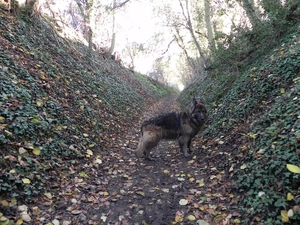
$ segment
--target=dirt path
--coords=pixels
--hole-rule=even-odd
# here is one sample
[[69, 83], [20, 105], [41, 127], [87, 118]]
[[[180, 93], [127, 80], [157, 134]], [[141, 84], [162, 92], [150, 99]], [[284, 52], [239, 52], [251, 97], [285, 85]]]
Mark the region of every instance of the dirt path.
[[202, 145], [208, 145], [197, 135], [193, 144], [194, 154], [187, 159], [178, 151], [179, 147], [175, 141], [165, 141], [160, 143], [153, 152], [152, 156], [156, 159], [155, 161], [137, 160], [132, 151], [136, 149], [138, 142], [140, 125], [143, 120], [159, 113], [175, 110], [179, 110], [176, 100], [176, 96], [159, 101], [149, 108], [141, 118], [134, 126], [128, 128], [128, 132], [121, 139], [114, 139], [112, 136], [113, 146], [108, 152], [99, 152], [100, 157], [93, 162], [85, 161], [69, 169], [74, 173], [67, 172], [65, 177], [61, 178], [64, 187], [69, 187], [64, 190], [56, 190], [57, 196], [44, 196], [39, 207], [43, 212], [34, 218], [35, 224], [44, 224], [58, 220], [62, 224], [111, 224], [118, 225], [147, 224], [151, 225], [190, 224], [201, 224], [205, 221], [209, 224], [221, 224], [225, 224], [230, 216], [238, 216], [237, 212], [229, 212], [230, 205], [235, 203], [234, 197], [228, 188], [230, 184], [227, 173], [219, 162], [226, 159], [226, 154], [209, 155], [215, 150], [211, 145], [209, 150], [203, 151]]

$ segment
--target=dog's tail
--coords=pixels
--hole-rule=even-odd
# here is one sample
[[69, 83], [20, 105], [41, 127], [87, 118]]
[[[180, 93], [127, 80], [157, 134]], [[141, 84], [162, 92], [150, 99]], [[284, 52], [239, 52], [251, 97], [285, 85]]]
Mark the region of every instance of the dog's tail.
[[140, 129], [141, 135], [137, 149], [134, 152], [136, 157], [139, 158], [143, 157], [144, 153], [144, 146], [145, 148], [143, 138], [144, 129], [144, 126], [142, 125]]

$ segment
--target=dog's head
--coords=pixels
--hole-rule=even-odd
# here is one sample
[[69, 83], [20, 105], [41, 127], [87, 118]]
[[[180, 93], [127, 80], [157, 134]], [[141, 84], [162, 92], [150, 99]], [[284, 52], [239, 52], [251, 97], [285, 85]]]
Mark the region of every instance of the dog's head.
[[198, 101], [194, 98], [193, 98], [189, 108], [188, 111], [189, 117], [192, 121], [192, 122], [198, 126], [202, 126], [206, 121], [208, 117], [206, 108], [203, 102], [202, 101]]

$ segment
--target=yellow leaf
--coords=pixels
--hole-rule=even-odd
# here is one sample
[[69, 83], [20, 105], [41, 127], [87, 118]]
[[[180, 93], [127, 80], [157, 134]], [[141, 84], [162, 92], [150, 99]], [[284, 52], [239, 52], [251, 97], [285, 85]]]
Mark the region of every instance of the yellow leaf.
[[0, 124], [0, 130], [3, 130], [7, 125], [8, 124]]
[[234, 219], [233, 223], [236, 224], [240, 224], [242, 222], [238, 219]]
[[300, 174], [300, 168], [298, 166], [290, 164], [287, 164], [286, 166], [288, 170], [294, 173], [296, 173]]
[[79, 176], [82, 177], [87, 178], [88, 176], [84, 171], [80, 171], [82, 172], [79, 172]]
[[87, 133], [83, 133], [84, 138], [85, 137], [88, 137], [89, 135]]
[[27, 178], [23, 178], [22, 180], [24, 184], [30, 184], [32, 182]]
[[204, 179], [202, 178], [199, 183], [199, 187], [201, 187], [205, 186]]
[[0, 122], [2, 122], [6, 119], [4, 117], [0, 116]]
[[224, 219], [224, 215], [217, 215], [214, 219], [214, 221], [219, 223], [221, 221]]
[[41, 107], [43, 104], [43, 100], [41, 99], [37, 99], [36, 102], [37, 106]]
[[285, 93], [285, 89], [284, 88], [280, 88], [280, 93], [283, 94]]
[[281, 212], [281, 218], [283, 223], [288, 223], [289, 221], [289, 219], [287, 211], [283, 210]]
[[145, 193], [141, 191], [139, 191], [136, 193], [142, 196], [145, 196]]
[[175, 221], [178, 222], [182, 222], [183, 220], [183, 218], [181, 216], [177, 215], [175, 217]]
[[37, 116], [33, 116], [33, 122], [37, 124], [40, 124], [41, 122], [38, 118]]
[[45, 192], [44, 194], [48, 199], [52, 199], [53, 196], [52, 195], [50, 192]]
[[200, 209], [198, 210], [204, 211], [206, 209], [202, 206], [198, 208]]
[[13, 168], [12, 170], [8, 171], [12, 174], [16, 173], [16, 172]]
[[190, 215], [186, 218], [188, 218], [188, 220], [192, 221], [196, 220], [195, 216], [191, 215]]
[[12, 207], [16, 206], [17, 202], [17, 199], [13, 198], [12, 198], [10, 203], [10, 207]]
[[[9, 204], [7, 200], [3, 200], [1, 201], [0, 202], [1, 204], [6, 207], [10, 205]], [[1, 216], [0, 215], [0, 217], [1, 217]]]
[[195, 178], [191, 177], [190, 179], [189, 177], [189, 182], [192, 183], [195, 181]]
[[38, 156], [39, 155], [41, 154], [41, 150], [38, 148], [34, 148], [32, 152], [33, 152], [33, 154]]
[[[93, 143], [88, 145], [90, 149], [91, 148], [95, 146], [97, 144]], [[95, 125], [94, 123], [93, 125]]]
[[255, 134], [251, 132], [250, 131], [247, 135], [251, 138], [255, 139], [256, 138], [258, 134]]
[[56, 127], [57, 130], [62, 130], [64, 128], [62, 126], [58, 125]]
[[89, 148], [87, 151], [88, 156], [89, 155], [93, 155], [93, 153]]
[[32, 211], [33, 215], [39, 215], [41, 212], [41, 210], [36, 206], [32, 208]]
[[165, 174], [169, 174], [169, 171], [165, 169], [163, 172]]
[[285, 52], [284, 51], [280, 51], [279, 53], [281, 56], [285, 55]]
[[23, 220], [19, 219], [18, 219], [16, 223], [18, 225], [19, 225], [23, 224]]
[[287, 196], [287, 200], [290, 201], [294, 199], [294, 196], [290, 193], [288, 193]]

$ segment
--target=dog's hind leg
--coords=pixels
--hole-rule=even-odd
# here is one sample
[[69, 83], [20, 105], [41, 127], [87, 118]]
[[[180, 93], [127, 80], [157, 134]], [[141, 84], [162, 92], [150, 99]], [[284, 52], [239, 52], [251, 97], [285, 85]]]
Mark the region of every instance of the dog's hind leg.
[[145, 137], [143, 141], [144, 149], [145, 158], [151, 161], [155, 160], [150, 155], [151, 150], [157, 145], [160, 139], [159, 134], [158, 136], [157, 132], [149, 131], [145, 131], [144, 133], [144, 137]]
[[144, 138], [145, 140], [144, 136], [142, 136], [139, 141], [138, 147], [137, 148], [134, 152], [136, 157], [139, 158], [143, 157], [145, 154], [145, 143]]
[[143, 156], [147, 159], [152, 161], [153, 160], [154, 160], [150, 155], [151, 150], [156, 146], [159, 141], [159, 140], [158, 136], [157, 138], [154, 132], [149, 131], [145, 131], [140, 139], [137, 150], [134, 151], [136, 157], [139, 158], [143, 157]]

